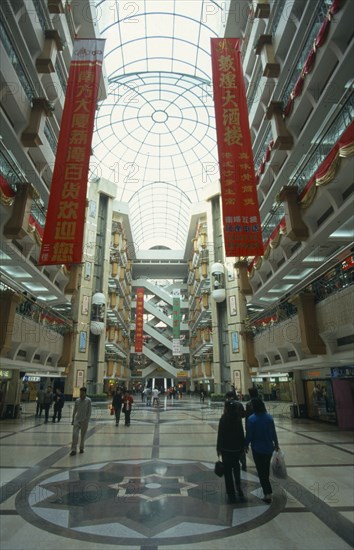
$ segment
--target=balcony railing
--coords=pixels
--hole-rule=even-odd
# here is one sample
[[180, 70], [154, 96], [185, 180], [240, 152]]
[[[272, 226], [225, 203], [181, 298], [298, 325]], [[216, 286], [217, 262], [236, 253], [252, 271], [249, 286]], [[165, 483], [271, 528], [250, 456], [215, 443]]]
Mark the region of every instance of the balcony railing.
[[[299, 195], [306, 186], [320, 166], [332, 148], [352, 122], [354, 118], [354, 93], [351, 93], [347, 100], [331, 123], [322, 134], [316, 136], [316, 147], [309, 152], [308, 156], [305, 157], [299, 170], [290, 178], [289, 183], [298, 187]], [[263, 242], [266, 243], [274, 230], [283, 218], [285, 214], [283, 203], [274, 202], [273, 207], [263, 222], [262, 227]]]
[[[315, 302], [317, 303], [325, 299], [332, 294], [340, 291], [354, 284], [354, 261], [351, 257], [335, 267], [297, 292], [310, 292], [315, 294]], [[292, 303], [290, 295], [287, 299], [281, 301], [269, 308], [248, 318], [245, 322], [245, 326], [246, 330], [251, 331], [255, 335], [260, 333], [272, 326], [276, 325], [285, 320], [297, 314], [297, 307]]]
[[279, 100], [283, 101], [283, 105], [286, 105], [290, 97], [290, 95], [300, 75], [306, 60], [312, 48], [315, 39], [326, 15], [332, 3], [332, 0], [323, 0], [317, 7], [314, 17], [312, 27], [309, 28], [307, 38], [297, 61], [295, 70], [293, 72]]

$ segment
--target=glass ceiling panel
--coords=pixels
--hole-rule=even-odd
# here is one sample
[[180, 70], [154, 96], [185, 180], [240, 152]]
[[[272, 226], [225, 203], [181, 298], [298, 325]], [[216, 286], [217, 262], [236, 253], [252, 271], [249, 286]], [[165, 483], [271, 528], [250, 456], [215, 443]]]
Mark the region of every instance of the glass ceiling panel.
[[212, 102], [210, 38], [223, 35], [229, 3], [198, 0], [153, 1], [149, 0], [129, 2], [114, 0], [96, 0], [97, 14], [102, 37], [106, 39], [105, 54], [105, 70], [108, 76], [109, 87], [107, 99], [99, 105], [96, 117], [96, 130], [93, 143], [92, 177], [103, 177], [116, 183], [117, 199], [129, 203], [133, 236], [137, 250], [161, 245], [174, 249], [184, 249], [186, 240], [191, 203], [202, 201], [204, 185], [211, 183], [204, 176], [205, 165], [215, 164], [215, 182], [218, 178], [214, 107]]

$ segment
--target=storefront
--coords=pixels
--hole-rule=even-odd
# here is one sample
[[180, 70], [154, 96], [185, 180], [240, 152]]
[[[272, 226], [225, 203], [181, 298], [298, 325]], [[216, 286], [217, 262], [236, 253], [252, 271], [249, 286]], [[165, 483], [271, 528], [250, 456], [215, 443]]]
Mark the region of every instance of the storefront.
[[333, 424], [337, 424], [340, 429], [354, 429], [354, 366], [347, 366], [345, 367], [330, 367], [313, 370], [304, 370], [301, 374], [304, 389], [305, 405], [305, 414], [301, 415], [310, 419]]
[[324, 379], [318, 379], [314, 380], [306, 380], [304, 383], [306, 408], [307, 410], [307, 418], [319, 420], [336, 424], [337, 423], [337, 419], [332, 385], [330, 380]]
[[40, 382], [41, 382], [41, 377], [36, 375], [25, 374], [22, 379], [23, 383], [21, 391], [21, 402], [30, 402], [35, 401]]
[[6, 415], [6, 407], [8, 391], [10, 382], [14, 371], [6, 369], [0, 369], [0, 419]]
[[34, 373], [25, 373], [22, 379], [21, 398], [21, 402], [31, 402], [36, 401], [37, 392], [41, 385], [45, 388], [48, 386], [51, 386], [54, 392], [58, 387], [61, 392], [65, 393], [65, 378], [59, 375], [53, 374], [45, 374], [38, 372]]
[[21, 392], [21, 386], [20, 373], [19, 369], [7, 368], [0, 368], [0, 418], [6, 418], [10, 419], [19, 417], [21, 408], [20, 404]]
[[343, 429], [354, 430], [354, 366], [345, 366], [347, 367], [331, 368], [331, 377], [334, 399], [336, 409], [338, 428]]
[[107, 394], [108, 397], [111, 397], [113, 394], [116, 388], [116, 387], [120, 385], [119, 380], [116, 378], [104, 378], [103, 391], [103, 392]]
[[257, 377], [252, 377], [252, 382], [257, 389], [261, 397], [266, 401], [280, 401], [291, 402], [292, 400], [291, 388], [292, 374], [284, 373], [279, 373], [277, 374], [265, 375]]

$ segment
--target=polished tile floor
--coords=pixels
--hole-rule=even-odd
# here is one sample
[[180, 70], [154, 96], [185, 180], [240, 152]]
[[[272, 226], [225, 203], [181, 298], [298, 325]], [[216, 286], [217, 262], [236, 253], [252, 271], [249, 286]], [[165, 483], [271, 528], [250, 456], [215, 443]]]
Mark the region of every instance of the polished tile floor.
[[131, 427], [116, 426], [106, 403], [95, 404], [87, 435], [85, 453], [69, 456], [72, 428], [70, 422], [72, 404], [66, 402], [61, 423], [46, 423], [34, 417], [34, 404], [23, 405], [21, 419], [0, 421], [1, 458], [0, 549], [5, 550], [109, 549], [165, 550], [278, 550], [341, 550], [353, 548], [354, 503], [353, 432], [341, 432], [336, 427], [300, 419], [291, 419], [289, 403], [268, 403], [267, 408], [274, 415], [281, 447], [286, 457], [288, 476], [287, 480], [273, 480], [274, 499], [270, 507], [261, 500], [262, 495], [251, 456], [247, 458], [247, 472], [241, 472], [246, 501], [228, 505], [224, 493], [224, 482], [214, 475], [216, 433], [221, 408], [189, 397], [178, 400], [162, 400], [158, 409], [147, 407], [136, 395]]

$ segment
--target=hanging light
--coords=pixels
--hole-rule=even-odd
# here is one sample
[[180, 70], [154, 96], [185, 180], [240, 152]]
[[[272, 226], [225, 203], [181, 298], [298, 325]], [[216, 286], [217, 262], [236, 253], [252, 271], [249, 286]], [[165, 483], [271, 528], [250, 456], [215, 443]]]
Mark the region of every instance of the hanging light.
[[211, 272], [214, 280], [213, 285], [214, 288], [212, 292], [212, 297], [218, 304], [224, 301], [226, 297], [225, 282], [225, 278], [224, 265], [219, 262], [215, 262], [211, 267]]
[[213, 298], [215, 302], [220, 303], [224, 301], [226, 297], [226, 293], [225, 289], [216, 289], [212, 291], [212, 298]]
[[104, 330], [105, 330], [104, 319], [105, 310], [106, 298], [104, 294], [100, 292], [96, 292], [92, 297], [91, 318], [90, 329], [92, 334], [99, 335], [103, 334]]
[[104, 322], [96, 321], [91, 321], [90, 326], [91, 333], [98, 336], [99, 335], [103, 334], [104, 330], [105, 330], [105, 326]]

